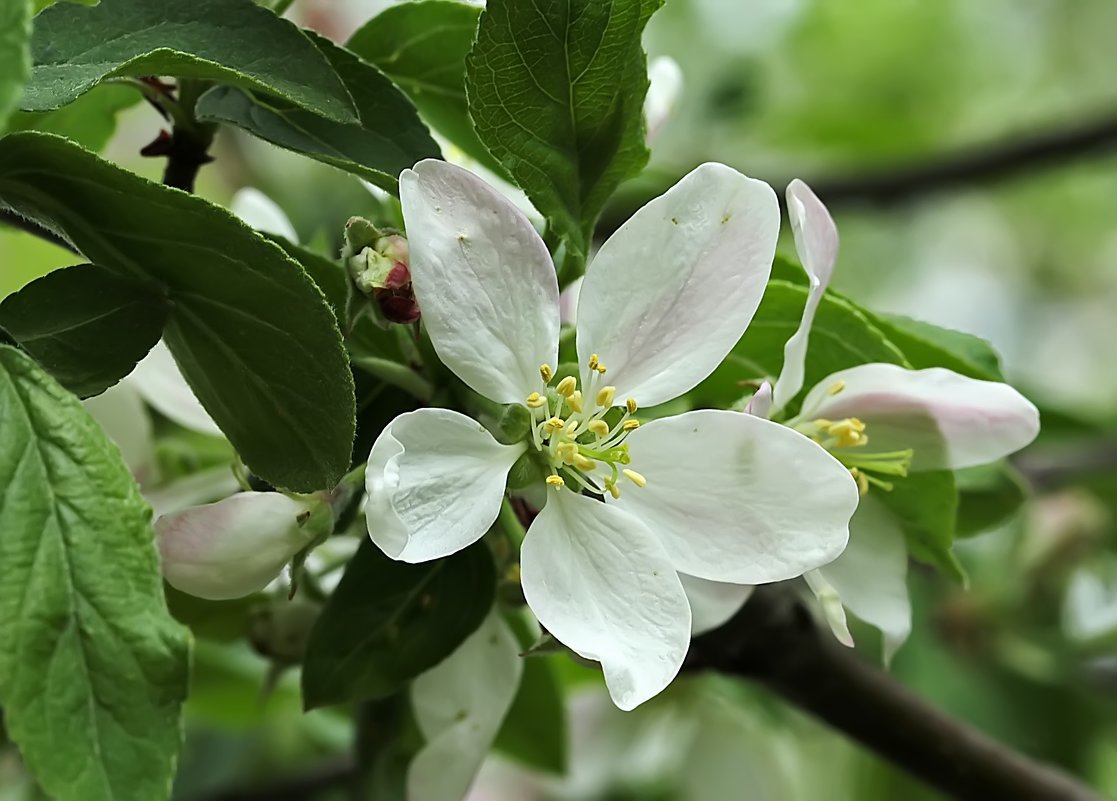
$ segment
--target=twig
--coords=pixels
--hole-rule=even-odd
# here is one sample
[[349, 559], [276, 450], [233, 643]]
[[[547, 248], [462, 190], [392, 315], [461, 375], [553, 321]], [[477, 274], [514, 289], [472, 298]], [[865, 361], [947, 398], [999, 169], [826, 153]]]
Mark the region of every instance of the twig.
[[1012, 799], [1016, 801], [1102, 801], [1093, 791], [1054, 768], [1029, 759], [927, 704], [885, 673], [871, 666], [820, 630], [791, 588], [778, 585], [759, 588], [741, 611], [724, 627], [694, 640], [685, 670], [712, 670], [753, 679], [951, 797], [966, 800]]
[[1033, 450], [1028, 449], [1013, 459], [1015, 465], [1038, 492], [1051, 492], [1081, 481], [1085, 477], [1094, 477], [1102, 474], [1117, 472], [1117, 438], [1111, 435], [1059, 449], [1053, 447]]

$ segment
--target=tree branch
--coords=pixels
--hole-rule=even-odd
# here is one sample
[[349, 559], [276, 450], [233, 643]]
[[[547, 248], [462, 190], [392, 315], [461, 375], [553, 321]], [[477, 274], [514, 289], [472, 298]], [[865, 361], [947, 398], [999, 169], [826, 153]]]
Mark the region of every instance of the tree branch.
[[[824, 175], [806, 179], [813, 189], [829, 206], [890, 204], [911, 201], [936, 192], [1004, 180], [1045, 168], [1057, 167], [1081, 158], [1099, 155], [1117, 146], [1117, 113], [1016, 138], [1007, 138], [916, 161], [831, 176]], [[607, 209], [595, 231], [597, 237], [604, 238], [614, 231], [647, 201], [665, 191], [675, 180], [627, 196]], [[790, 181], [790, 177], [768, 181], [773, 186], [780, 190]]]
[[886, 674], [870, 666], [817, 627], [807, 609], [788, 586], [775, 585], [758, 588], [744, 608], [722, 628], [694, 640], [684, 670], [712, 670], [756, 680], [795, 705], [817, 717], [933, 787], [953, 797], [966, 800], [1012, 799], [1016, 801], [1101, 801], [1100, 796], [1055, 768], [1033, 761], [927, 704]]

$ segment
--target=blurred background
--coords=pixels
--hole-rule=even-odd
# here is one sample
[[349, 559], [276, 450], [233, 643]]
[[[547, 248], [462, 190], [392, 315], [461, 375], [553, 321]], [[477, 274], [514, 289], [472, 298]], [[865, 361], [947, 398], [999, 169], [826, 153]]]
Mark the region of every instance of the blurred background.
[[[1109, 0], [922, 0], [668, 0], [651, 22], [645, 41], [650, 57], [671, 56], [682, 70], [682, 88], [672, 114], [657, 130], [648, 172], [622, 189], [602, 224], [614, 224], [702, 160], [722, 161], [781, 189], [792, 176], [806, 179], [831, 206], [843, 239], [834, 287], [877, 310], [906, 314], [985, 337], [1002, 353], [1006, 376], [1041, 407], [1045, 433], [1016, 463], [1036, 493], [1019, 515], [955, 546], [971, 578], [968, 589], [916, 566], [910, 577], [916, 616], [914, 633], [891, 666], [896, 676], [923, 697], [1029, 755], [1059, 764], [1108, 795], [1117, 796], [1117, 193], [1117, 85], [1113, 45], [1117, 30], [1117, 4]], [[654, 800], [789, 799], [937, 799], [877, 759], [752, 686], [712, 678], [688, 679], [634, 713], [619, 713], [585, 672], [559, 660], [573, 697], [569, 713], [570, 767], [567, 777], [545, 776], [501, 755], [487, 763], [472, 799]], [[344, 798], [353, 723], [343, 711], [301, 712], [297, 677], [246, 645], [224, 643], [219, 633], [199, 640], [184, 757], [175, 798], [185, 801]], [[198, 193], [224, 204], [244, 185], [261, 189], [284, 209], [304, 242], [335, 243], [349, 215], [377, 215], [379, 202], [353, 178], [226, 129], [200, 179]], [[82, 101], [100, 108], [101, 128], [56, 115], [55, 125], [134, 171], [159, 180], [163, 162], [137, 156], [161, 127], [159, 116], [122, 87], [104, 87]], [[27, 235], [0, 228], [0, 298], [73, 257]], [[298, 0], [288, 14], [340, 41], [385, 5], [375, 0]], [[0, 801], [30, 798], [13, 758], [0, 753]]]

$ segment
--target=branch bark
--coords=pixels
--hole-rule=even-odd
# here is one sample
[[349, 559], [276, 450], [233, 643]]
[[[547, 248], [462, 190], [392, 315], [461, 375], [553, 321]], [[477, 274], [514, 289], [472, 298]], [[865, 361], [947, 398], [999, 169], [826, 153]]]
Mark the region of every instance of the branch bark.
[[870, 666], [817, 627], [808, 611], [789, 587], [775, 585], [758, 588], [744, 608], [726, 625], [695, 640], [684, 670], [712, 670], [756, 680], [787, 700], [859, 742], [936, 789], [964, 801], [1011, 799], [1018, 801], [1102, 801], [1100, 796], [1060, 771], [1019, 754], [926, 703], [883, 672]]

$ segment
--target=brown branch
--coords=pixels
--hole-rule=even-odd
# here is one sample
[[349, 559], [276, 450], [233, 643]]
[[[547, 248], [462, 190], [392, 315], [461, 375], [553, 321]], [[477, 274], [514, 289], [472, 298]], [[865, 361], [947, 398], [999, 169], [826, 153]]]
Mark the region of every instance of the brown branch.
[[[975, 145], [953, 152], [928, 157], [921, 160], [858, 171], [854, 173], [804, 178], [829, 206], [890, 204], [915, 200], [936, 192], [996, 182], [1105, 153], [1117, 146], [1117, 115], [1111, 114], [1029, 135]], [[607, 209], [595, 232], [600, 239], [608, 236], [646, 202], [666, 190], [674, 180], [627, 195]], [[793, 175], [768, 182], [782, 191]]]
[[821, 632], [796, 594], [784, 585], [760, 587], [742, 610], [724, 627], [695, 639], [684, 670], [714, 670], [758, 681], [788, 701], [815, 716], [931, 786], [955, 798], [966, 800], [1012, 799], [1016, 801], [1102, 801], [1100, 796], [1057, 769], [1029, 759], [926, 703], [883, 672], [865, 663], [853, 652], [841, 646], [826, 632]]

